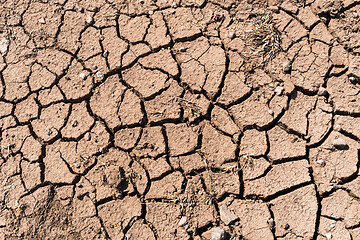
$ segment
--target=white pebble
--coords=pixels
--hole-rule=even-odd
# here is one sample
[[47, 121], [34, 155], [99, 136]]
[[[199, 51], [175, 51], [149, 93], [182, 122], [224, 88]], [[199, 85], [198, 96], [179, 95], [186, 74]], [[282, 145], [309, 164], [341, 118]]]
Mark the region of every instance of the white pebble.
[[178, 224], [178, 225], [182, 227], [183, 226], [187, 223], [187, 218], [184, 216], [183, 215]]
[[356, 12], [353, 12], [354, 18], [358, 18], [359, 16], [360, 15]]
[[46, 22], [44, 18], [41, 18], [37, 21], [41, 24], [46, 24]]
[[334, 130], [339, 132], [340, 131], [342, 130], [340, 125], [338, 123], [336, 126], [335, 124]]
[[79, 77], [84, 80], [86, 78], [86, 74], [83, 72], [79, 74]]
[[341, 138], [338, 138], [334, 140], [333, 143], [334, 147], [338, 148], [339, 149], [343, 149], [348, 147], [348, 146], [345, 140]]
[[275, 88], [275, 92], [278, 96], [282, 95], [284, 88], [280, 86], [278, 86]]
[[269, 108], [268, 112], [270, 115], [274, 115], [274, 112], [270, 109]]
[[96, 76], [102, 78], [103, 76], [103, 74], [99, 71], [97, 71], [96, 74]]
[[4, 38], [0, 40], [0, 51], [3, 57], [4, 56], [7, 54], [9, 45], [9, 40], [5, 38]]
[[327, 239], [332, 239], [332, 234], [330, 233], [326, 233], [325, 236]]
[[221, 240], [225, 239], [225, 231], [222, 229], [218, 227], [214, 228], [213, 228], [211, 232], [211, 234], [212, 240]]
[[234, 39], [236, 36], [235, 32], [231, 31], [228, 33], [228, 37], [231, 39]]
[[74, 163], [73, 165], [75, 166], [73, 167], [80, 168], [80, 164], [78, 163]]
[[91, 139], [91, 135], [88, 131], [84, 136], [85, 140], [90, 141]]
[[94, 22], [93, 18], [91, 17], [93, 16], [87, 15], [85, 20], [87, 24], [93, 24]]
[[315, 161], [318, 163], [316, 164], [318, 164], [322, 167], [326, 166], [325, 165], [325, 161], [320, 159], [320, 160]]
[[326, 88], [322, 87], [320, 87], [317, 94], [320, 96], [326, 96], [328, 92]]

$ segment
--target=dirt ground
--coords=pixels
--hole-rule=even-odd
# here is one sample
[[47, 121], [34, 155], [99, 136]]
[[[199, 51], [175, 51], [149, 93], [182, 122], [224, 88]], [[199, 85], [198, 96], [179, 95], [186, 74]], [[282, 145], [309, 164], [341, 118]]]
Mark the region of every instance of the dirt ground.
[[[325, 240], [360, 240], [360, 0], [344, 0], [118, 0], [0, 0], [0, 239], [130, 239], [165, 240], [170, 239]], [[270, 39], [276, 48], [270, 58], [257, 51], [266, 45], [251, 46], [248, 37], [259, 23], [269, 24], [271, 30], [281, 41]]]

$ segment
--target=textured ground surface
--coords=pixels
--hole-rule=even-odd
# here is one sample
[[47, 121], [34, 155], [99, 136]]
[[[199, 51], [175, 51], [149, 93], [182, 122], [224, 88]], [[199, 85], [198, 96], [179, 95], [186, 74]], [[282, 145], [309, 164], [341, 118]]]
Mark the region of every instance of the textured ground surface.
[[[360, 178], [359, 174], [360, 124], [360, 0], [271, 0], [265, 1], [237, 0], [131, 0], [127, 1], [105, 0], [88, 1], [74, 0], [43, 1], [27, 0], [0, 0], [0, 217], [0, 239], [209, 239], [224, 230], [228, 239], [267, 239], [291, 240], [360, 239]], [[282, 51], [268, 64], [260, 66], [257, 58], [248, 58], [249, 51], [242, 34], [253, 27], [258, 14], [263, 14], [267, 6], [281, 37]]]

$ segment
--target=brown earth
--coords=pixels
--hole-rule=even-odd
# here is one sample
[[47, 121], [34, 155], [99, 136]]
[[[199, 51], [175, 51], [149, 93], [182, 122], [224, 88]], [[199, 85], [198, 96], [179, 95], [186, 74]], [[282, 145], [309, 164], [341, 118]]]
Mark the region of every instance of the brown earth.
[[[0, 239], [171, 239], [324, 240], [329, 239], [360, 240], [360, 15], [360, 0], [125, 0], [60, 0], [56, 1], [26, 0], [0, 0]], [[281, 37], [281, 51], [265, 63], [260, 56], [250, 57], [251, 51], [243, 36], [263, 16], [271, 16]]]

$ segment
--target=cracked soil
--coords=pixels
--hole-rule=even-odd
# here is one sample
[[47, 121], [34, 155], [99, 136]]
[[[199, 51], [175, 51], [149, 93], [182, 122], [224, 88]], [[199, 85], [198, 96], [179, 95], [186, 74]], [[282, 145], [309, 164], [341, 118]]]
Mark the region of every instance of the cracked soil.
[[[203, 239], [290, 240], [360, 240], [360, 232], [360, 0], [173, 0], [0, 0], [0, 239], [96, 239], [199, 240]], [[244, 35], [266, 18], [271, 18], [273, 28], [280, 36], [280, 50], [266, 61], [259, 55], [254, 55]]]

